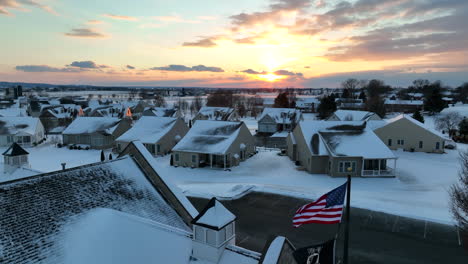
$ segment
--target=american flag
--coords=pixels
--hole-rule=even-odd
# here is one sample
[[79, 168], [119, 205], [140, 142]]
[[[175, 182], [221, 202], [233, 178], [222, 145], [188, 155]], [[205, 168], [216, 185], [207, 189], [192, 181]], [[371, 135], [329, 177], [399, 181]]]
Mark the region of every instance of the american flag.
[[347, 183], [342, 185], [325, 194], [315, 201], [311, 203], [305, 205], [299, 208], [293, 218], [293, 226], [297, 228], [303, 224], [315, 223], [326, 224], [331, 224], [340, 223], [342, 215]]

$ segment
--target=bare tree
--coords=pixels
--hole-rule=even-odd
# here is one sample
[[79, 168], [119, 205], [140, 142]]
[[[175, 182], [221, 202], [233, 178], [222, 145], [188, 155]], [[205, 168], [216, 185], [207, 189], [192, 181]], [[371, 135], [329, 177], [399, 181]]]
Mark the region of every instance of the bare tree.
[[154, 99], [154, 103], [156, 107], [166, 107], [167, 105], [165, 99], [162, 95], [157, 94]]
[[458, 226], [464, 233], [468, 234], [468, 151], [460, 152], [460, 157], [461, 169], [459, 173], [458, 182], [451, 187], [450, 192], [451, 202], [450, 200], [451, 211], [454, 217], [457, 222]]
[[450, 137], [463, 119], [463, 117], [457, 112], [449, 112], [449, 113], [442, 115], [435, 120], [435, 128], [443, 132], [447, 131]]
[[355, 98], [355, 96], [354, 94], [356, 90], [360, 85], [360, 81], [356, 79], [352, 78], [345, 80], [341, 85], [343, 89], [348, 90], [350, 97], [351, 98]]
[[194, 109], [197, 113], [203, 106], [203, 99], [199, 96], [195, 96], [193, 101], [192, 104], [194, 105]]
[[189, 105], [187, 101], [179, 97], [178, 101], [175, 104], [175, 105], [184, 116], [187, 112], [189, 108]]

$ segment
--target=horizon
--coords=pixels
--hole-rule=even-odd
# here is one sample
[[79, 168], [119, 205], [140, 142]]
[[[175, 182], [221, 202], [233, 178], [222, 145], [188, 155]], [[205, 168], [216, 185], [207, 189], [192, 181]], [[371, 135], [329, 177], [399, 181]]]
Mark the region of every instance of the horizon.
[[190, 0], [178, 1], [169, 5], [161, 0], [154, 1], [144, 0], [130, 4], [124, 1], [75, 1], [35, 0], [31, 1], [9, 0], [0, 2], [0, 27], [3, 31], [0, 68], [0, 82], [42, 83], [46, 84], [133, 87], [263, 88], [339, 88], [341, 82], [349, 78], [364, 79], [380, 79], [390, 86], [407, 87], [416, 79], [440, 80], [446, 86], [457, 87], [468, 81], [468, 32], [463, 22], [468, 14], [468, 2], [427, 0], [374, 1], [362, 0], [357, 1], [263, 0], [243, 0], [232, 2], [209, 0], [202, 3]]

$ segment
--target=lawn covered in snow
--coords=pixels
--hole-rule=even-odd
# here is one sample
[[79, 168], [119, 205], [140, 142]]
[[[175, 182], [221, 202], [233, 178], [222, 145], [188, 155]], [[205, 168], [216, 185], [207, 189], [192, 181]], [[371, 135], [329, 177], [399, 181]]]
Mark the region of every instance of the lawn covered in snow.
[[[458, 162], [458, 150], [447, 150], [446, 154], [413, 153], [400, 151], [393, 152], [398, 157], [396, 178], [352, 178], [351, 202], [353, 206], [400, 215], [446, 223], [451, 223], [451, 216], [448, 207], [448, 189], [457, 180]], [[271, 192], [314, 199], [345, 182], [346, 178], [333, 178], [326, 175], [310, 174], [301, 170], [286, 156], [279, 156], [277, 151], [261, 152], [229, 171], [224, 171], [219, 169], [203, 168], [193, 169], [180, 167], [176, 168], [169, 165], [169, 156], [155, 158], [159, 167], [158, 172], [172, 178], [176, 183], [187, 195], [204, 197], [217, 196], [223, 199], [239, 196], [252, 190]], [[459, 149], [468, 149], [468, 145], [459, 145]]]

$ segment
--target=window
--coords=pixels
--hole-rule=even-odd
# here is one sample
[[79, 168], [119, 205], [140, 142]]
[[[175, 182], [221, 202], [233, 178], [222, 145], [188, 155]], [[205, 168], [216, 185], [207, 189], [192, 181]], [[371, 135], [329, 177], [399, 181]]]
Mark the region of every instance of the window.
[[26, 155], [22, 155], [24, 156], [21, 156], [21, 161], [22, 163], [26, 163], [28, 161], [28, 157]]
[[397, 139], [397, 145], [404, 145], [404, 140], [403, 139], [399, 139], [398, 141]]
[[26, 143], [30, 143], [31, 141], [31, 137], [29, 136], [23, 136], [23, 142]]
[[436, 149], [439, 150], [440, 148], [440, 142], [436, 142]]
[[179, 155], [177, 152], [175, 155], [175, 161], [179, 161]]
[[218, 238], [219, 244], [220, 244], [226, 241], [226, 228], [224, 228], [218, 231]]
[[192, 163], [196, 163], [196, 155], [192, 155]]
[[12, 143], [13, 141], [13, 136], [7, 136], [7, 143]]
[[195, 240], [203, 242], [205, 241], [204, 230], [204, 228], [198, 226], [194, 226], [195, 230]]
[[392, 139], [388, 139], [388, 146], [392, 146]]
[[419, 148], [423, 148], [423, 141], [419, 141]]
[[234, 231], [233, 233], [233, 231], [234, 223], [229, 224], [228, 226], [226, 226], [225, 230], [226, 228], [226, 238], [228, 239], [233, 236]]
[[206, 242], [211, 245], [216, 245], [216, 232], [213, 230], [207, 229], [206, 232]]
[[349, 172], [355, 172], [356, 170], [356, 162], [354, 161], [341, 161], [339, 164], [339, 172], [346, 173], [344, 172], [348, 172], [348, 168], [351, 168], [351, 171]]
[[158, 143], [157, 145], [157, 153], [160, 153], [161, 151], [161, 147]]
[[401, 140], [401, 145], [404, 145], [404, 140]]

